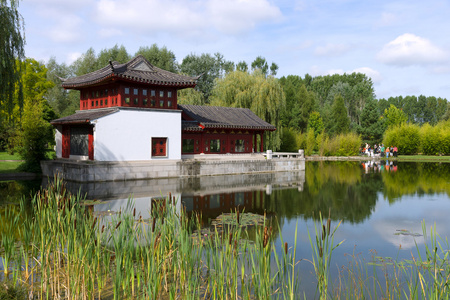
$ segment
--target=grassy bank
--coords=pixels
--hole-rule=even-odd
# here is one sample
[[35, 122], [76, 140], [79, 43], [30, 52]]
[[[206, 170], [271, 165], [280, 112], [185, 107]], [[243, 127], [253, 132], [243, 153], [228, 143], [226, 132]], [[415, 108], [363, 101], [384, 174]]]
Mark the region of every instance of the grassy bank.
[[[16, 153], [12, 155], [7, 152], [3, 151], [0, 151], [0, 174], [11, 173], [28, 172], [28, 170], [24, 170], [23, 167], [23, 161], [20, 156]], [[56, 153], [52, 150], [48, 150], [46, 154], [47, 159], [53, 159]]]
[[0, 151], [0, 173], [16, 173], [20, 172], [19, 167], [23, 162], [18, 154], [16, 153], [12, 155], [4, 151]]
[[388, 159], [395, 159], [399, 161], [419, 162], [450, 162], [450, 156], [441, 156], [421, 155], [400, 155], [396, 158], [391, 158], [391, 157]]

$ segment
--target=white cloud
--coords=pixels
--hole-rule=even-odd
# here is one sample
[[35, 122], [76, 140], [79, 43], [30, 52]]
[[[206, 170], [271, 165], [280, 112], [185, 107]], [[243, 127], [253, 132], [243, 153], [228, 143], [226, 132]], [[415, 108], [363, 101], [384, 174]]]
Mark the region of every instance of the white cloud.
[[350, 72], [348, 73], [354, 73], [352, 72], [358, 73], [362, 73], [366, 75], [371, 78], [373, 83], [379, 83], [383, 79], [380, 73], [380, 72], [368, 67], [362, 67], [353, 70]]
[[97, 4], [93, 18], [102, 25], [119, 28], [126, 27], [137, 31], [151, 33], [167, 32], [183, 36], [213, 31], [217, 31], [228, 34], [235, 34], [247, 32], [261, 23], [276, 21], [282, 16], [279, 8], [271, 4], [266, 0], [232, 0], [228, 1], [214, 0], [200, 0], [196, 1], [176, 0], [167, 1], [161, 0], [100, 0]]
[[82, 53], [78, 52], [73, 52], [68, 54], [66, 60], [66, 64], [69, 65], [73, 63], [75, 61], [80, 57], [81, 57]]
[[450, 73], [450, 65], [448, 64], [445, 64], [437, 66], [433, 68], [432, 68], [431, 72], [435, 74], [445, 74]]
[[406, 33], [398, 37], [394, 40], [385, 45], [377, 55], [377, 59], [385, 64], [399, 66], [424, 65], [433, 64], [443, 62], [448, 58], [448, 54], [445, 51], [434, 45], [428, 40], [410, 33]]
[[324, 46], [319, 46], [315, 48], [314, 54], [318, 56], [339, 56], [343, 54], [349, 50], [351, 48], [347, 45], [343, 44], [328, 44]]
[[278, 7], [271, 5], [267, 0], [230, 0], [226, 1], [220, 0], [214, 0], [206, 2], [208, 16], [210, 20], [219, 31], [232, 34], [248, 31], [256, 27], [258, 23], [269, 22], [278, 20], [282, 17], [281, 12]]
[[35, 5], [40, 9], [47, 9], [51, 8], [53, 9], [67, 12], [68, 9], [73, 10], [79, 8], [88, 7], [92, 7], [94, 0], [63, 0], [65, 1], [57, 0], [26, 0]]
[[112, 28], [109, 29], [103, 28], [98, 31], [100, 32], [98, 32], [101, 37], [106, 38], [117, 36], [120, 36], [124, 33], [121, 30]]
[[80, 40], [82, 36], [80, 32], [80, 28], [83, 23], [82, 19], [77, 16], [73, 15], [65, 15], [65, 16], [55, 19], [57, 26], [55, 26], [50, 30], [46, 33], [48, 37], [54, 41], [63, 43], [68, 42], [74, 42]]

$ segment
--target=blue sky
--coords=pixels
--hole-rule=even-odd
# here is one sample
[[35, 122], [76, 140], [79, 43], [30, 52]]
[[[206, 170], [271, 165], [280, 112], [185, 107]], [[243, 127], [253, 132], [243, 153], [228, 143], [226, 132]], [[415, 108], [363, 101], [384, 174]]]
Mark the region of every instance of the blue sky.
[[102, 0], [22, 0], [19, 9], [25, 20], [26, 56], [45, 62], [53, 55], [59, 63], [69, 64], [92, 46], [97, 53], [116, 44], [125, 46], [129, 53], [133, 54], [142, 46], [149, 46], [155, 43], [160, 47], [165, 46], [174, 53], [179, 63], [186, 55], [221, 52], [225, 59], [235, 62], [245, 61], [249, 64], [258, 56], [264, 56], [269, 63], [274, 62], [279, 66], [277, 77], [292, 75], [303, 76], [307, 73], [313, 76], [340, 73], [363, 72], [373, 79], [377, 99], [394, 96], [419, 95], [442, 97], [450, 101], [450, 1], [446, 0], [395, 0], [387, 1], [358, 0], [290, 0]]

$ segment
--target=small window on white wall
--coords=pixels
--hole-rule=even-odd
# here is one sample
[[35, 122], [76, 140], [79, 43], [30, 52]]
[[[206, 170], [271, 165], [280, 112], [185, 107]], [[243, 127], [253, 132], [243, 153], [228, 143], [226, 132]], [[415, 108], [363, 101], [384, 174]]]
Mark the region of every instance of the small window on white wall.
[[152, 138], [152, 157], [166, 157], [167, 155], [167, 138], [165, 137], [159, 137], [157, 138]]

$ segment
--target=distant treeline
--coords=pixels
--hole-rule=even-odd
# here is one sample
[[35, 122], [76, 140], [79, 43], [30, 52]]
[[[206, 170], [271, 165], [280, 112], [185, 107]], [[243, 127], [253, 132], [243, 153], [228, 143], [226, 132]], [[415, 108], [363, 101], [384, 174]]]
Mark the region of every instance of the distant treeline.
[[[202, 74], [195, 89], [179, 90], [178, 97], [179, 103], [206, 105], [218, 105], [250, 108], [260, 117], [276, 126], [278, 130], [266, 137], [266, 148], [276, 150], [293, 151], [306, 146], [306, 134], [312, 132], [316, 141], [311, 150], [325, 151], [324, 144], [332, 145], [333, 137], [341, 136], [350, 133], [360, 136], [361, 142], [378, 143], [382, 141], [384, 133], [389, 126], [395, 126], [405, 122], [421, 126], [426, 123], [436, 125], [441, 121], [450, 119], [447, 99], [430, 96], [400, 96], [387, 99], [376, 99], [372, 80], [364, 74], [358, 73], [312, 77], [308, 73], [304, 77], [293, 75], [276, 78], [278, 65], [258, 55], [253, 62], [233, 62], [226, 60], [222, 54], [189, 54], [179, 62], [173, 52], [166, 48], [154, 44], [150, 46], [144, 46], [131, 56], [123, 45], [101, 50], [97, 55], [92, 47], [70, 65], [58, 63], [54, 57], [45, 63], [29, 58], [21, 62], [20, 74], [13, 101], [1, 102], [0, 113], [0, 147], [14, 149], [17, 140], [18, 130], [23, 128], [24, 109], [28, 103], [40, 103], [40, 118], [48, 123], [51, 119], [72, 114], [79, 108], [79, 92], [74, 90], [67, 91], [61, 88], [61, 79], [83, 75], [108, 65], [110, 60], [124, 63], [137, 55], [142, 55], [155, 66], [173, 72], [194, 76]], [[51, 139], [46, 135], [46, 139], [49, 143]], [[354, 143], [354, 135], [350, 138]]]

